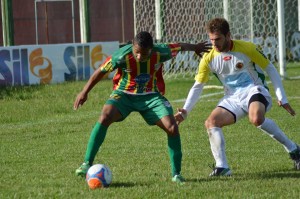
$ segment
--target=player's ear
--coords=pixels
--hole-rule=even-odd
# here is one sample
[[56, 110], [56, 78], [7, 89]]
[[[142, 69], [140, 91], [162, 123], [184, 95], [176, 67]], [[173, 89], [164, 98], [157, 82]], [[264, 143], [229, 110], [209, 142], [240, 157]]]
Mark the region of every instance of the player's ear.
[[231, 33], [229, 31], [226, 35], [226, 38], [229, 39], [231, 38]]

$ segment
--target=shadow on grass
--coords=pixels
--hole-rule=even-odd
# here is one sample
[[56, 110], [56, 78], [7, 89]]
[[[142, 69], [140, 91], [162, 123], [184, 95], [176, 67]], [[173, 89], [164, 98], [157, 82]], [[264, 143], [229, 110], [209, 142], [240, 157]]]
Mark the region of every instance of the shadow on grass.
[[136, 186], [136, 184], [135, 183], [127, 182], [114, 182], [108, 187], [112, 187], [123, 188], [121, 187], [127, 188]]
[[284, 170], [268, 171], [264, 172], [248, 173], [241, 173], [243, 174], [238, 173], [234, 173], [232, 176], [208, 177], [186, 179], [186, 182], [200, 183], [202, 182], [221, 181], [227, 181], [231, 180], [238, 181], [250, 180], [263, 179], [284, 179], [288, 178], [295, 179], [300, 179], [300, 171], [294, 170], [290, 169], [292, 170]]
[[26, 86], [0, 86], [0, 100], [5, 99], [13, 99], [22, 100], [29, 99], [34, 97], [32, 93], [33, 93], [37, 91], [42, 90], [45, 88], [45, 85], [30, 85]]
[[[300, 171], [292, 170], [279, 170], [281, 171], [276, 170], [278, 171], [273, 171], [257, 173], [252, 173], [250, 177], [254, 179], [267, 179], [280, 178], [278, 179], [287, 178], [299, 178], [300, 180]], [[242, 175], [245, 177], [246, 177], [246, 175]]]

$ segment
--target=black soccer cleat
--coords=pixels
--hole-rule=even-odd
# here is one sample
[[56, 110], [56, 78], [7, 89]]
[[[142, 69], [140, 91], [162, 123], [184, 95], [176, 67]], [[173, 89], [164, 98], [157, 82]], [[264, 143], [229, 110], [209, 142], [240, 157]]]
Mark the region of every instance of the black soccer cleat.
[[297, 149], [296, 149], [293, 151], [289, 153], [290, 157], [294, 162], [294, 167], [296, 170], [300, 170], [300, 148], [297, 144]]
[[209, 174], [209, 177], [220, 176], [231, 176], [231, 170], [228, 168], [221, 168], [215, 167], [212, 172], [212, 173]]

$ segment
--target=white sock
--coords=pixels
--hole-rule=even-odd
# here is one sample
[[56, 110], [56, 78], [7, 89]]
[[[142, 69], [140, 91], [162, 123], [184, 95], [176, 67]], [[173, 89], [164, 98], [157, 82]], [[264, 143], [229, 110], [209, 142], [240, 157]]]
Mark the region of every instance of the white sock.
[[286, 151], [289, 152], [290, 152], [296, 149], [297, 147], [297, 145], [288, 138], [281, 130], [272, 119], [265, 118], [265, 120], [261, 125], [256, 128], [258, 128], [262, 130], [269, 135], [274, 139], [283, 145]]
[[228, 165], [225, 152], [225, 142], [223, 134], [222, 129], [217, 127], [213, 127], [213, 128], [208, 129], [208, 132], [211, 149], [212, 153], [216, 163], [216, 167], [227, 168], [229, 168]]

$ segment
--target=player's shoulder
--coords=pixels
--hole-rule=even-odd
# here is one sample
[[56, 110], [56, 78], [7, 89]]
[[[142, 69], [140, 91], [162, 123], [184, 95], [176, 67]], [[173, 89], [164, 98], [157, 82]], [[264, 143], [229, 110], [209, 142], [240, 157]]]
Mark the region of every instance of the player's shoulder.
[[126, 57], [126, 55], [129, 55], [127, 54], [132, 53], [132, 44], [127, 44], [129, 45], [126, 45], [122, 47], [116, 51], [112, 54], [112, 62], [115, 63], [120, 63], [124, 62], [124, 61]]
[[171, 46], [170, 48], [170, 44], [166, 43], [156, 43], [155, 45], [154, 43], [153, 49], [154, 51], [161, 52], [168, 50], [170, 50]]
[[129, 45], [126, 45], [120, 48], [112, 54], [113, 59], [114, 58], [118, 58], [123, 57], [129, 53], [130, 52], [132, 52], [132, 44], [127, 44]]
[[213, 48], [208, 52], [203, 54], [203, 55], [202, 59], [208, 62], [209, 62], [216, 57], [221, 54], [221, 53], [217, 51]]
[[233, 47], [232, 51], [250, 52], [256, 50], [256, 45], [253, 43], [249, 41], [239, 40], [232, 40], [233, 42]]

